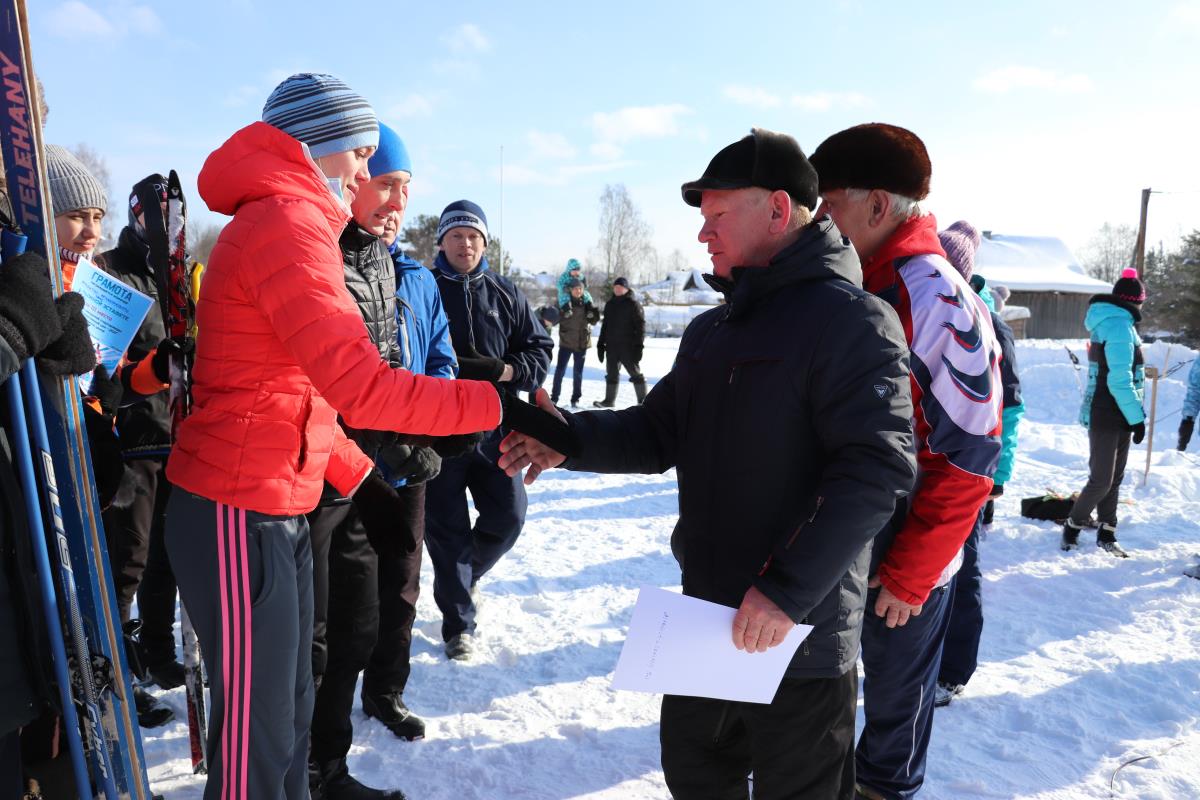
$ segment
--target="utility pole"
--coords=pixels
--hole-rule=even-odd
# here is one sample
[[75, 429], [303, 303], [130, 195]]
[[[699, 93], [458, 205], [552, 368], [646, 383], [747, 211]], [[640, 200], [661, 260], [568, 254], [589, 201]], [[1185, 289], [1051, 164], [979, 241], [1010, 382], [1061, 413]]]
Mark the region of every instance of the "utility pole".
[[1134, 255], [1136, 271], [1139, 279], [1143, 278], [1144, 271], [1146, 230], [1149, 199], [1152, 191], [1150, 187], [1142, 190], [1141, 200], [1140, 219]]

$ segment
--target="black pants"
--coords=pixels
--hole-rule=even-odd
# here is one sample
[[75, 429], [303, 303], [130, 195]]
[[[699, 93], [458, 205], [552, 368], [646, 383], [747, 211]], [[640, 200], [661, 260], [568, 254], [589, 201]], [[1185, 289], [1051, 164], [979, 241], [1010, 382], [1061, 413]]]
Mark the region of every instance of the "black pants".
[[887, 629], [885, 619], [874, 613], [879, 587], [868, 591], [862, 634], [863, 692], [865, 722], [856, 750], [857, 781], [892, 800], [910, 800], [918, 793], [924, 782], [927, 752], [932, 733], [935, 689], [952, 602], [952, 585], [932, 589], [920, 615], [912, 616], [904, 626]]
[[128, 460], [127, 468], [137, 473], [141, 485], [133, 503], [126, 509], [111, 508], [103, 515], [111, 568], [122, 622], [129, 620], [132, 602], [136, 593], [142, 624], [141, 642], [145, 664], [149, 666], [176, 659], [176, 647], [173, 627], [176, 614], [176, 584], [164, 543], [165, 518], [171, 487], [164, 474], [164, 458], [145, 458]]
[[394, 554], [380, 558], [378, 571], [379, 633], [363, 677], [363, 691], [369, 694], [403, 693], [411, 671], [410, 658], [412, 632], [420, 589], [420, 572], [424, 547], [426, 486], [422, 483], [397, 489], [404, 503], [404, 510], [396, 520], [397, 527], [408, 527], [417, 545], [413, 553], [404, 555]]
[[313, 585], [311, 549], [306, 518], [267, 515], [222, 504], [178, 490], [169, 501], [166, 543], [182, 596], [199, 639], [210, 683], [211, 699], [207, 745], [209, 768], [204, 800], [232, 797], [268, 800], [308, 800], [308, 739], [313, 707], [312, 655]]
[[552, 397], [556, 400], [560, 396], [563, 379], [568, 362], [573, 359], [573, 384], [571, 401], [574, 405], [580, 400], [581, 392], [583, 371], [586, 352], [569, 349], [560, 345], [552, 386]]
[[640, 359], [633, 358], [632, 354], [610, 348], [607, 354], [606, 365], [606, 382], [612, 384], [619, 383], [620, 376], [619, 367], [624, 367], [630, 378], [630, 382], [636, 384], [645, 384], [645, 379], [640, 369]]
[[[352, 504], [320, 507], [308, 515], [310, 534], [314, 547], [314, 615], [313, 670], [317, 688], [310, 736], [311, 760], [322, 765], [344, 758], [349, 751], [353, 735], [351, 716], [358, 676], [365, 666], [375, 644], [379, 620], [377, 558], [367, 539], [360, 519]], [[316, 553], [322, 549], [326, 556], [318, 561]]]
[[22, 766], [20, 736], [19, 730], [13, 730], [0, 736], [0, 800], [20, 800], [24, 792], [22, 772]]
[[1089, 428], [1089, 480], [1077, 498], [1069, 514], [1070, 520], [1081, 527], [1088, 521], [1093, 510], [1097, 512], [1098, 522], [1116, 526], [1119, 491], [1124, 475], [1132, 433], [1127, 430], [1101, 426], [1094, 419]]
[[811, 799], [816, 800], [849, 800], [854, 794], [854, 728], [858, 681], [855, 667], [839, 678], [820, 679], [784, 679], [771, 705], [756, 704], [669, 695], [663, 697], [660, 725], [662, 760], [667, 786], [675, 800], [743, 800], [751, 796], [748, 778], [753, 771], [753, 797], [757, 800]]

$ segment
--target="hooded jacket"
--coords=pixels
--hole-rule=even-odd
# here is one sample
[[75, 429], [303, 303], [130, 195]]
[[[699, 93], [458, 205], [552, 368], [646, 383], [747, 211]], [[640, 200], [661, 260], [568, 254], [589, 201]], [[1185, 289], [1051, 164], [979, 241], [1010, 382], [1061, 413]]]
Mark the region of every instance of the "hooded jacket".
[[368, 336], [359, 309], [346, 289], [338, 238], [351, 217], [344, 203], [329, 191], [325, 178], [299, 141], [260, 121], [238, 131], [205, 161], [198, 180], [200, 194], [212, 210], [233, 216], [213, 248], [197, 310], [198, 337], [193, 376], [193, 413], [181, 423], [167, 469], [168, 478], [178, 487], [209, 499], [266, 514], [292, 516], [314, 509], [326, 478], [342, 495], [352, 494], [372, 464], [335, 423], [338, 414], [357, 428], [446, 435], [494, 428], [501, 418], [499, 398], [493, 387], [481, 382], [436, 380], [388, 366]]
[[1146, 419], [1143, 407], [1144, 385], [1144, 361], [1141, 347], [1142, 341], [1134, 325], [1141, 319], [1140, 312], [1136, 307], [1111, 295], [1092, 296], [1084, 324], [1090, 334], [1088, 349], [1089, 379], [1080, 414], [1080, 422], [1085, 428], [1095, 424], [1107, 429], [1125, 430]]
[[506, 386], [513, 391], [534, 391], [546, 377], [553, 345], [551, 340], [537, 320], [525, 295], [507, 279], [490, 271], [486, 257], [468, 274], [458, 274], [440, 251], [435, 261], [436, 280], [449, 325], [455, 352], [460, 354], [474, 351], [484, 356], [501, 359], [513, 367], [513, 379]]
[[673, 369], [652, 388], [643, 404], [616, 411], [580, 412], [567, 416], [581, 443], [580, 454], [566, 462], [567, 468], [600, 472], [660, 472], [676, 466], [679, 491], [679, 517], [672, 539], [685, 594], [736, 608], [753, 585], [796, 621], [815, 626], [787, 669], [789, 677], [828, 677], [844, 674], [857, 658], [872, 539], [892, 515], [898, 499], [911, 490], [916, 472], [905, 337], [892, 309], [862, 289], [857, 257], [828, 218], [805, 227], [798, 241], [775, 256], [768, 267], [736, 269], [734, 281], [710, 281], [727, 295], [727, 304], [702, 313], [686, 328]]

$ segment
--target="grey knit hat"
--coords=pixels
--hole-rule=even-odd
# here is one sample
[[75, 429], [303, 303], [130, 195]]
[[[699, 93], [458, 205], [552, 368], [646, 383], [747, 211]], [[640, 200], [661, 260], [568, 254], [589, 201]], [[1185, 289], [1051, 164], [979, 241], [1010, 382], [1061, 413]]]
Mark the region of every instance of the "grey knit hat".
[[287, 78], [274, 89], [263, 108], [262, 121], [279, 129], [307, 145], [313, 159], [363, 147], [377, 147], [379, 143], [379, 128], [376, 115], [369, 103], [337, 77], [323, 74], [300, 73]]
[[61, 146], [50, 144], [46, 146], [46, 163], [54, 215], [57, 216], [83, 208], [97, 208], [103, 211], [107, 211], [107, 200], [103, 186], [99, 182], [73, 154]]

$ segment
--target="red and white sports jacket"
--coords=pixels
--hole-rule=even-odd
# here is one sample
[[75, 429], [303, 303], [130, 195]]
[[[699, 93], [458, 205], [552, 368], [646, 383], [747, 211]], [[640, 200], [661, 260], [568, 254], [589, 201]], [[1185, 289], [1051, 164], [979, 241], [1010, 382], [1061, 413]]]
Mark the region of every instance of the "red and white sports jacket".
[[1001, 451], [1002, 383], [1000, 373], [1001, 352], [985, 304], [947, 260], [938, 240], [936, 220], [929, 215], [907, 220], [863, 266], [864, 288], [891, 303], [899, 315], [911, 353], [910, 372], [919, 473], [907, 516], [888, 544], [883, 534], [876, 542], [879, 579], [896, 597], [910, 604], [923, 603], [934, 588], [944, 584], [956, 573], [961, 563], [961, 548], [991, 490], [993, 476]]

